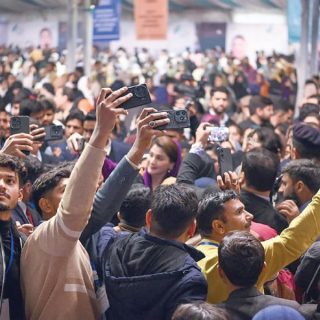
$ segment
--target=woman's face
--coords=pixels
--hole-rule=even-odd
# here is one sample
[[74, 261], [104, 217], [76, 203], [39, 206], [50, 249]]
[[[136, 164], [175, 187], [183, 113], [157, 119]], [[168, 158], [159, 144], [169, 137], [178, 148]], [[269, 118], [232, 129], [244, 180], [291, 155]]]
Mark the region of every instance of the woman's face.
[[153, 145], [150, 150], [149, 155], [149, 157], [147, 161], [147, 171], [151, 176], [154, 175], [165, 175], [169, 171], [167, 170], [172, 170], [174, 164], [170, 161], [170, 159], [164, 151], [163, 149], [156, 145]]
[[255, 148], [259, 148], [262, 147], [262, 143], [260, 141], [257, 133], [253, 133], [255, 134], [249, 136], [248, 138], [248, 142], [247, 149], [246, 151], [250, 151]]

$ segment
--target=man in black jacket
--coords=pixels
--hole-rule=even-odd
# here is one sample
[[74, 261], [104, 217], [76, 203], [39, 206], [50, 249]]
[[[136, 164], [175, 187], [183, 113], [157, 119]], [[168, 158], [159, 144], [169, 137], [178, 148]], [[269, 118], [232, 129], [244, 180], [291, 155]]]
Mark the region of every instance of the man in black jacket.
[[279, 164], [279, 160], [275, 154], [263, 148], [257, 148], [245, 154], [243, 159], [241, 177], [243, 185], [240, 194], [240, 200], [245, 206], [246, 210], [254, 215], [253, 221], [268, 225], [273, 228], [279, 233], [288, 226], [287, 222], [285, 218], [279, 214], [273, 206], [270, 200], [270, 194], [275, 181]]
[[179, 304], [195, 301], [205, 301], [207, 293], [207, 283], [196, 262], [204, 257], [200, 252], [184, 243], [195, 231], [195, 218], [197, 213], [198, 199], [193, 189], [184, 185], [159, 186], [153, 193], [151, 206], [146, 215], [146, 222], [149, 232], [143, 231], [139, 233], [110, 240], [102, 258], [105, 284], [110, 306], [106, 314], [108, 319], [144, 320], [151, 319], [156, 320], [171, 319], [173, 312]]

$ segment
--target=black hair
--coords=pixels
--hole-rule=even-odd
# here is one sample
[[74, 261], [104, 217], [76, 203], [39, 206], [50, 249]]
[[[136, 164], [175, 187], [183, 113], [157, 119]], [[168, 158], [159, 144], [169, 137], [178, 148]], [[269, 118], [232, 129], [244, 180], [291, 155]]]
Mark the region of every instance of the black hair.
[[127, 224], [135, 228], [140, 228], [144, 226], [146, 221], [145, 216], [146, 218], [146, 212], [150, 209], [151, 203], [151, 190], [143, 185], [133, 185], [129, 191], [121, 205], [120, 210], [119, 209], [121, 219]]
[[154, 190], [152, 197], [151, 205], [152, 213], [152, 223], [150, 231], [161, 237], [168, 238], [178, 238], [190, 225], [197, 214], [198, 200], [196, 193], [192, 187], [182, 184], [174, 184], [172, 185], [161, 185]]
[[214, 305], [206, 302], [195, 302], [191, 303], [183, 304], [177, 308], [172, 317], [172, 320], [228, 320], [229, 318], [225, 310]]
[[210, 94], [211, 98], [213, 96], [215, 92], [220, 92], [225, 93], [229, 98], [229, 93], [228, 89], [224, 86], [218, 86], [220, 87], [215, 87], [211, 89]]
[[23, 184], [23, 182], [25, 174], [25, 170], [23, 169], [23, 165], [21, 161], [17, 157], [1, 153], [0, 156], [0, 167], [5, 168], [7, 168], [11, 170], [17, 174], [19, 179], [19, 186], [21, 187]]
[[224, 209], [225, 211], [224, 205], [227, 201], [232, 200], [239, 199], [239, 195], [231, 189], [226, 191], [206, 194], [200, 201], [198, 207], [197, 224], [199, 233], [203, 236], [209, 236], [212, 232], [212, 221], [218, 219], [226, 222], [226, 219], [224, 215]]
[[266, 106], [273, 105], [273, 104], [272, 100], [266, 97], [258, 96], [254, 96], [250, 99], [249, 106], [250, 115], [254, 115], [256, 112], [256, 110], [260, 108], [261, 109], [265, 108]]
[[262, 145], [262, 147], [276, 154], [278, 154], [280, 150], [281, 152], [282, 147], [280, 139], [278, 135], [270, 128], [266, 127], [262, 127], [256, 129], [250, 133], [251, 138], [254, 134], [257, 134], [259, 141]]
[[320, 163], [314, 160], [306, 159], [301, 159], [297, 160], [292, 160], [283, 168], [282, 173], [287, 173], [290, 177], [294, 183], [301, 181], [308, 187], [311, 192], [315, 194], [319, 190], [320, 186]]
[[254, 286], [257, 282], [264, 265], [265, 257], [265, 252], [261, 242], [248, 232], [244, 231], [234, 231], [227, 234], [220, 243], [218, 250], [219, 265], [230, 282], [234, 285], [241, 287], [247, 287]]
[[20, 110], [19, 115], [24, 116], [31, 116], [32, 114], [42, 112], [44, 109], [43, 105], [38, 101], [36, 100], [23, 99], [25, 100], [22, 100], [20, 106]]
[[90, 111], [92, 112], [88, 112], [85, 116], [84, 121], [96, 121], [96, 112], [94, 111]]
[[317, 116], [315, 117], [319, 118], [320, 112], [320, 106], [317, 104], [310, 103], [306, 103], [304, 104], [303, 104], [300, 110], [298, 120], [302, 122], [303, 120], [304, 122], [305, 118], [312, 115], [313, 116]]
[[69, 178], [74, 164], [72, 163], [63, 164], [56, 168], [54, 168], [48, 172], [44, 173], [37, 178], [32, 187], [32, 194], [34, 203], [38, 212], [42, 213], [39, 203], [40, 199], [44, 197], [47, 193], [51, 191], [58, 185], [61, 180], [65, 178]]
[[33, 184], [36, 179], [40, 176], [43, 171], [41, 170], [43, 170], [41, 161], [37, 158], [32, 156], [29, 156], [23, 160], [23, 165], [25, 170], [25, 174], [23, 177], [23, 184], [27, 183], [29, 181]]
[[263, 192], [272, 190], [272, 188], [276, 178], [279, 164], [279, 158], [275, 154], [264, 148], [256, 148], [244, 154], [242, 165], [242, 170], [245, 176], [247, 186], [255, 189], [255, 190]]
[[83, 125], [85, 118], [85, 117], [82, 111], [78, 110], [71, 112], [67, 117], [65, 120], [65, 124], [66, 124], [70, 121], [76, 119], [80, 121], [82, 125]]
[[65, 86], [64, 88], [63, 86], [62, 95], [65, 96], [63, 95], [67, 96], [67, 99], [69, 102], [73, 102], [75, 100], [76, 94], [76, 90], [73, 88], [71, 88], [67, 86]]
[[56, 105], [54, 101], [54, 100], [46, 98], [44, 98], [40, 100], [41, 105], [42, 103], [43, 108], [46, 112], [46, 110], [52, 110], [55, 114], [57, 107], [56, 109]]
[[[43, 88], [44, 88], [50, 93], [53, 95], [55, 95], [55, 91], [54, 87], [51, 83], [47, 83], [47, 82], [43, 84]], [[53, 64], [54, 66], [56, 65], [54, 64]]]

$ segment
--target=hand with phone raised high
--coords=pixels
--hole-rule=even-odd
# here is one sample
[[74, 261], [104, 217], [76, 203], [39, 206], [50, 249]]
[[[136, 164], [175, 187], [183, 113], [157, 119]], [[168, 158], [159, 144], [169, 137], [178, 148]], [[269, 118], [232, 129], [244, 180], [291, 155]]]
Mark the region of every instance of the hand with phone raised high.
[[125, 94], [128, 90], [126, 86], [120, 89], [113, 92], [110, 88], [105, 88], [101, 90], [97, 103], [96, 116], [96, 122], [94, 130], [89, 142], [93, 146], [102, 149], [104, 148], [108, 140], [113, 128], [115, 124], [116, 118], [120, 115], [127, 115], [127, 111], [120, 107], [120, 105], [128, 100], [132, 97], [132, 93]]

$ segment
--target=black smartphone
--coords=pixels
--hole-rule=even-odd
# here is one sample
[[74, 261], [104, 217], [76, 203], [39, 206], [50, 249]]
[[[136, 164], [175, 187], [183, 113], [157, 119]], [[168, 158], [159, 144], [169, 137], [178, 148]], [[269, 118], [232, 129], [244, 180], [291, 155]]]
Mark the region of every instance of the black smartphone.
[[[10, 120], [10, 135], [21, 133], [25, 133], [29, 134], [30, 132], [30, 118], [27, 116], [12, 116]], [[27, 155], [31, 154], [30, 153], [30, 151], [23, 150], [22, 152]]]
[[158, 130], [178, 129], [186, 128], [190, 127], [190, 119], [187, 110], [165, 110], [161, 112], [167, 112], [170, 121], [168, 124], [161, 126], [154, 128]]
[[219, 147], [217, 148], [218, 158], [219, 170], [219, 174], [223, 179], [224, 177], [224, 173], [226, 172], [233, 171], [233, 165], [231, 151], [229, 148], [225, 148]]
[[139, 85], [128, 87], [128, 90], [121, 96], [124, 96], [128, 94], [128, 93], [132, 93], [134, 95], [128, 100], [119, 106], [125, 109], [129, 109], [145, 105], [151, 103], [151, 99], [149, 91], [146, 84], [139, 84]]
[[53, 126], [48, 126], [44, 127], [46, 134], [43, 140], [46, 141], [50, 141], [59, 140], [63, 139], [63, 128], [62, 126], [58, 126], [52, 125]]

